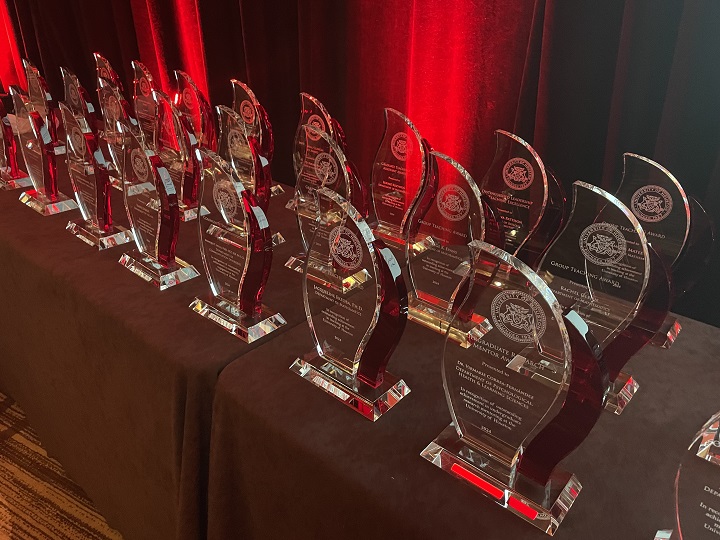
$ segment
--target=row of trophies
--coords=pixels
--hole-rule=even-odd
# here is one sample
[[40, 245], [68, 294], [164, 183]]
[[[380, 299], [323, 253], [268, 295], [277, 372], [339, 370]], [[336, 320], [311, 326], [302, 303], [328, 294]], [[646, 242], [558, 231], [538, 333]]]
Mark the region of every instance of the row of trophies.
[[[556, 531], [582, 487], [574, 475], [562, 471], [557, 465], [585, 439], [604, 409], [620, 415], [639, 387], [624, 366], [643, 346], [670, 347], [681, 328], [668, 311], [675, 296], [689, 290], [701, 271], [715, 236], [705, 212], [666, 168], [640, 155], [626, 154], [624, 177], [615, 195], [582, 181], [574, 182], [570, 209], [562, 186], [530, 145], [510, 132], [496, 131], [497, 151], [490, 168], [478, 184], [457, 161], [433, 149], [407, 117], [393, 109], [385, 109], [385, 132], [373, 165], [370, 189], [347, 157], [344, 130], [316, 98], [301, 93], [301, 112], [293, 152], [296, 180], [295, 195], [286, 207], [296, 214], [303, 249], [287, 261], [286, 267], [303, 273], [304, 306], [316, 350], [294, 361], [291, 370], [373, 421], [410, 393], [407, 383], [385, 370], [409, 320], [445, 336], [441, 375], [453, 423], [422, 451], [422, 456], [550, 535]], [[63, 68], [66, 100], [57, 107], [36, 67], [25, 61], [29, 96], [11, 87], [20, 146], [28, 174], [21, 171], [10, 120], [3, 110], [2, 182], [5, 188], [27, 188], [20, 200], [45, 215], [80, 207], [83, 219], [69, 222], [68, 229], [88, 243], [102, 249], [134, 240], [138, 249], [124, 254], [119, 262], [161, 290], [199, 275], [195, 268], [174, 256], [180, 221], [198, 220], [201, 255], [212, 293], [210, 299], [195, 299], [190, 307], [237, 336], [253, 342], [285, 324], [285, 319], [262, 304], [274, 246], [285, 239], [271, 232], [267, 217], [271, 197], [283, 190], [272, 182], [273, 136], [267, 114], [247, 85], [233, 80], [234, 106], [213, 108], [187, 75], [177, 70], [173, 99], [155, 87], [151, 74], [134, 61], [133, 107], [123, 98], [120, 79], [105, 59], [96, 54], [101, 123], [77, 77]], [[113, 186], [122, 190], [132, 231], [112, 225], [110, 198]], [[65, 153], [76, 201], [58, 192], [55, 159]], [[64, 125], [65, 145], [57, 139]]]

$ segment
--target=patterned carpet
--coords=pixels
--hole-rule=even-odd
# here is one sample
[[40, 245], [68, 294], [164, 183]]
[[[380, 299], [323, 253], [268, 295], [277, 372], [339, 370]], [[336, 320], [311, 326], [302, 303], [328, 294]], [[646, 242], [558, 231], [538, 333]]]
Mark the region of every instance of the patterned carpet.
[[27, 422], [24, 414], [11, 398], [0, 394], [0, 540], [122, 540], [121, 535], [109, 526], [80, 488], [66, 476], [60, 464], [48, 456], [34, 432]]

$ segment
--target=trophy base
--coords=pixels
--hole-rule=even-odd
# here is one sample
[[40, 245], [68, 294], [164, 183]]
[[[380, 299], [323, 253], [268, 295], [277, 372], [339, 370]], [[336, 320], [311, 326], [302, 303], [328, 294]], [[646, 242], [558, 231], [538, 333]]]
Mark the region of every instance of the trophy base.
[[277, 232], [272, 234], [272, 246], [275, 247], [286, 242], [285, 238], [284, 238], [280, 232]]
[[296, 198], [292, 198], [286, 203], [285, 208], [288, 210], [295, 212], [297, 211], [297, 203], [295, 199]]
[[53, 215], [78, 208], [76, 202], [62, 193], [58, 192], [57, 199], [53, 201], [43, 194], [33, 189], [25, 191], [21, 194], [19, 200], [23, 203], [42, 215], [45, 216]]
[[9, 168], [0, 168], [0, 190], [11, 190], [32, 187], [32, 182], [28, 174], [23, 171], [19, 171], [20, 175], [16, 177], [11, 176]]
[[169, 267], [164, 267], [152, 258], [136, 250], [130, 252], [124, 253], [118, 262], [145, 281], [160, 289], [162, 291], [181, 283], [199, 276], [198, 272], [193, 265], [176, 258], [174, 263]]
[[297, 358], [290, 368], [291, 370], [371, 421], [375, 421], [411, 392], [404, 381], [386, 372], [382, 384], [374, 388], [358, 379], [351, 377], [315, 352], [310, 352], [302, 358]]
[[582, 488], [576, 477], [570, 473], [556, 470], [545, 487], [519, 475], [513, 488], [480, 468], [488, 464], [489, 459], [477, 450], [466, 445], [459, 437], [452, 423], [431, 443], [421, 452], [421, 456], [448, 473], [466, 482], [502, 507], [551, 536], [555, 533], [572, 506]]
[[98, 249], [103, 250], [135, 241], [132, 231], [119, 226], [115, 226], [112, 233], [105, 233], [96, 229], [81, 219], [82, 220], [70, 221], [65, 228], [78, 238], [89, 245]]
[[285, 193], [284, 189], [280, 184], [274, 183], [271, 188], [270, 193], [271, 191], [271, 197], [281, 195]]
[[654, 538], [654, 540], [676, 540], [677, 536], [675, 535], [674, 530], [658, 530]]
[[122, 179], [116, 176], [110, 175], [110, 181], [111, 187], [118, 190], [122, 192], [123, 190], [123, 183], [124, 183]]
[[257, 318], [248, 317], [234, 306], [221, 298], [214, 297], [207, 301], [197, 298], [189, 306], [193, 311], [217, 324], [233, 335], [248, 343], [252, 343], [266, 336], [285, 325], [286, 321], [281, 314], [273, 312], [263, 305], [262, 314]]
[[680, 322], [673, 316], [669, 315], [665, 320], [662, 327], [654, 337], [651, 342], [652, 345], [667, 349], [674, 343], [682, 328]]
[[304, 269], [305, 261], [305, 253], [297, 256], [290, 256], [286, 262], [284, 266], [290, 269], [299, 273], [303, 273]]
[[[180, 211], [180, 217], [181, 221], [186, 222], [191, 221], [197, 219], [198, 215], [198, 207], [190, 207], [184, 204], [185, 203], [180, 203], [179, 207]], [[200, 211], [200, 215], [204, 216], [209, 214], [209, 211], [203, 206]]]
[[615, 414], [620, 415], [639, 389], [639, 385], [632, 375], [621, 371], [617, 378], [614, 382], [613, 386], [608, 395], [604, 410]]
[[[408, 319], [440, 334], [445, 335], [452, 320], [452, 316], [439, 308], [415, 298], [409, 298], [408, 313]], [[492, 328], [487, 320], [481, 316], [474, 313], [472, 319], [466, 323], [463, 328], [459, 328], [459, 323], [451, 328], [449, 337], [459, 345], [464, 348], [469, 348], [474, 341], [480, 338]]]

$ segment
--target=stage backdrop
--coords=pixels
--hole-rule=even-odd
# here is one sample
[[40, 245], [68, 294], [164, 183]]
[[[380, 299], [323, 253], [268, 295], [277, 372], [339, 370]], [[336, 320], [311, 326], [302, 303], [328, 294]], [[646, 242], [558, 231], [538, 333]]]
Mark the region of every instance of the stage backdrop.
[[[18, 60], [24, 55], [36, 63], [48, 79], [53, 94], [62, 99], [59, 66], [69, 67], [91, 91], [95, 87], [92, 51], [102, 52], [130, 85], [130, 60], [141, 59], [167, 90], [174, 68], [187, 71], [215, 104], [230, 104], [230, 77], [248, 82], [268, 111], [276, 133], [275, 179], [292, 184], [290, 149], [298, 118], [300, 90], [316, 95], [346, 129], [350, 155], [367, 182], [383, 128], [383, 107], [390, 106], [406, 113], [436, 149], [457, 159], [479, 181], [493, 156], [493, 130], [513, 130], [531, 143], [567, 187], [578, 178], [613, 191], [622, 176], [622, 152], [630, 151], [651, 157], [668, 167], [720, 222], [720, 63], [720, 3], [716, 0], [573, 0], [275, 0], [269, 3], [256, 0], [0, 0], [0, 76], [5, 84], [25, 85]], [[711, 269], [693, 293], [675, 306], [680, 312], [720, 326], [720, 257], [716, 254]]]

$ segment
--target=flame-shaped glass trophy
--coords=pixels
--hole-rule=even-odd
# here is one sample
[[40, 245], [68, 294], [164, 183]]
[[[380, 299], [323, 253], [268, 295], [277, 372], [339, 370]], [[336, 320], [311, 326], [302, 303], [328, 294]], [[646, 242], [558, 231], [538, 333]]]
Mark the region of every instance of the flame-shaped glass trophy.
[[[616, 196], [629, 208], [641, 223], [652, 246], [663, 261], [669, 271], [668, 278], [672, 283], [674, 296], [681, 295], [688, 291], [706, 269], [714, 243], [714, 233], [711, 220], [700, 204], [686, 193], [679, 181], [671, 172], [657, 162], [636, 154], [626, 153], [624, 157], [624, 175]], [[681, 325], [674, 316], [668, 316], [660, 330], [653, 340], [653, 344], [666, 348], [672, 345], [681, 330]]]
[[495, 130], [496, 154], [488, 171], [480, 183], [480, 188], [484, 196], [491, 200], [503, 224], [505, 245], [504, 249], [534, 268], [545, 250], [552, 242], [562, 228], [565, 216], [566, 198], [562, 187], [556, 179], [546, 167], [536, 151], [526, 142], [514, 134], [501, 130]]
[[463, 330], [466, 320], [474, 315], [487, 320], [486, 324], [475, 328], [470, 334], [467, 346], [454, 340], [452, 329], [448, 330], [442, 361], [443, 384], [453, 423], [420, 453], [426, 459], [450, 474], [468, 483], [502, 507], [549, 534], [554, 534], [580, 492], [581, 486], [575, 476], [559, 469], [557, 464], [583, 441], [601, 414], [607, 381], [601, 362], [592, 352], [594, 342], [585, 325], [573, 311], [565, 314], [549, 287], [526, 265], [506, 252], [485, 242], [473, 241], [473, 272], [468, 278], [470, 285], [464, 306], [458, 310], [451, 326]]
[[[76, 202], [58, 190], [57, 179], [56, 151], [60, 148], [52, 138], [39, 112], [33, 110], [28, 98], [16, 86], [11, 86], [10, 90], [13, 100], [17, 123], [17, 127], [20, 145], [26, 168], [31, 178], [33, 189], [24, 191], [20, 197], [20, 201], [45, 216], [59, 213], [77, 208]], [[66, 150], [62, 145], [62, 154]]]
[[107, 143], [112, 163], [112, 170], [116, 176], [111, 176], [111, 183], [114, 188], [122, 190], [122, 180], [124, 173], [123, 166], [124, 162], [123, 155], [123, 147], [124, 143], [122, 135], [117, 126], [119, 122], [137, 138], [142, 138], [139, 125], [133, 114], [131, 106], [126, 100], [117, 86], [107, 79], [101, 77], [98, 81], [98, 96], [101, 110], [104, 121], [103, 137]]
[[23, 64], [28, 86], [28, 110], [37, 112], [45, 125], [49, 136], [54, 146], [54, 151], [56, 155], [60, 155], [64, 153], [65, 149], [64, 145], [59, 142], [57, 130], [59, 126], [60, 122], [57, 112], [56, 104], [51, 95], [47, 84], [37, 68], [28, 59], [22, 59]]
[[178, 196], [180, 207], [180, 216], [182, 221], [190, 221], [197, 218], [198, 210], [198, 192], [202, 166], [199, 162], [195, 149], [199, 147], [191, 125], [187, 118], [181, 114], [165, 94], [154, 89], [151, 94], [157, 105], [159, 120], [157, 146], [157, 152], [170, 174]]
[[213, 111], [207, 99], [189, 75], [183, 71], [175, 70], [176, 88], [174, 103], [180, 113], [186, 117], [189, 121], [200, 147], [217, 152], [217, 136]]
[[[21, 168], [18, 156], [19, 152], [13, 131], [11, 122], [2, 100], [0, 100], [0, 190], [9, 190], [25, 188], [32, 186], [32, 182], [28, 174]], [[5, 96], [5, 92], [0, 83], [0, 95]]]
[[403, 266], [407, 263], [405, 250], [408, 240], [410, 216], [415, 210], [415, 215], [422, 216], [430, 207], [437, 191], [437, 165], [428, 142], [422, 138], [415, 126], [405, 115], [391, 108], [385, 108], [385, 129], [383, 138], [378, 148], [372, 170], [372, 202], [377, 222], [375, 234], [386, 242]]
[[124, 90], [121, 78], [111, 65], [109, 61], [97, 52], [93, 53], [95, 61], [98, 80], [105, 79], [114, 86], [121, 92]]
[[251, 191], [247, 190], [228, 163], [211, 151], [199, 149], [199, 158], [203, 164], [203, 170], [200, 201], [209, 212], [198, 218], [201, 255], [210, 285], [212, 296], [206, 300], [196, 298], [190, 306], [194, 311], [218, 324], [232, 334], [248, 342], [253, 342], [269, 334], [287, 323], [281, 314], [272, 311], [262, 304], [263, 297], [272, 262], [272, 237], [267, 219]]
[[[392, 253], [373, 233], [359, 212], [341, 196], [324, 187], [314, 192], [319, 210], [316, 225], [309, 247], [303, 280], [304, 302], [315, 350], [294, 362], [290, 369], [374, 422], [410, 392], [404, 381], [386, 372], [386, 367], [404, 330], [407, 310], [407, 294], [400, 267]], [[346, 278], [362, 271], [367, 275], [363, 283], [350, 289], [345, 286]]]
[[163, 290], [198, 276], [198, 272], [194, 267], [175, 256], [180, 220], [180, 212], [178, 196], [169, 172], [159, 157], [151, 150], [145, 148], [137, 137], [119, 123], [118, 128], [125, 142], [123, 150], [124, 166], [123, 190], [125, 206], [135, 239], [137, 249], [123, 254], [119, 262], [142, 279]]
[[68, 222], [66, 229], [86, 243], [101, 250], [134, 241], [132, 232], [122, 227], [114, 226], [112, 218], [110, 177], [104, 157], [99, 147], [98, 137], [90, 131], [84, 131], [79, 119], [64, 103], [59, 103], [66, 135], [66, 142], [68, 171], [77, 203], [82, 215], [82, 219]]
[[613, 389], [608, 402], [608, 409], [620, 414], [639, 387], [635, 379], [623, 369], [628, 360], [652, 339], [663, 323], [669, 309], [669, 287], [663, 263], [648, 243], [644, 230], [632, 212], [614, 196], [597, 187], [578, 181], [573, 184], [573, 207], [568, 223], [555, 241], [548, 249], [539, 265], [538, 273], [547, 283], [563, 306], [574, 309], [587, 323], [602, 348]]
[[66, 107], [75, 117], [81, 129], [86, 133], [90, 132], [98, 134], [99, 127], [97, 118], [94, 107], [86, 90], [80, 83], [76, 75], [64, 67], [60, 67], [65, 92], [65, 99], [64, 103]]

